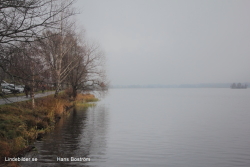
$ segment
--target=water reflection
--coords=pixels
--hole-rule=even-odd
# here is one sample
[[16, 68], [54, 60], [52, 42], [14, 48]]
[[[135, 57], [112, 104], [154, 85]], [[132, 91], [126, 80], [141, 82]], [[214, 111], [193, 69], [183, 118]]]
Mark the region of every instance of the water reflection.
[[[38, 151], [30, 155], [39, 159], [39, 163], [25, 163], [22, 167], [31, 166], [84, 166], [82, 167], [97, 166], [107, 167], [114, 166], [125, 167], [129, 166], [144, 167], [153, 167], [151, 166], [163, 167], [167, 166], [174, 167], [192, 166], [193, 167], [209, 167], [213, 166], [226, 167], [232, 167], [236, 166], [249, 167], [250, 162], [249, 127], [250, 114], [249, 110], [250, 106], [250, 90], [242, 91], [233, 91], [230, 89], [113, 89], [105, 99], [98, 103], [97, 107], [86, 110], [79, 109], [75, 109], [70, 117], [62, 120], [53, 133], [45, 138], [40, 142], [35, 143]], [[77, 157], [81, 156], [91, 158], [91, 161], [86, 163], [72, 162], [56, 162], [56, 157]]]
[[[85, 167], [92, 166], [94, 163], [106, 160], [104, 157], [106, 146], [106, 141], [107, 125], [108, 113], [107, 113], [104, 105], [100, 105], [95, 107], [87, 109], [81, 108], [74, 108], [71, 115], [69, 117], [61, 119], [57, 125], [52, 133], [44, 137], [42, 141], [38, 141], [34, 144], [37, 150], [29, 153], [24, 157], [33, 157], [38, 159], [38, 162], [26, 162], [20, 164], [24, 167], [29, 166], [43, 167], [54, 166], [58, 166], [65, 167], [72, 166], [79, 167], [77, 166]], [[75, 162], [70, 161], [72, 157], [81, 158], [89, 158], [91, 162]], [[57, 161], [58, 157], [65, 158], [62, 160], [70, 160], [68, 161]]]

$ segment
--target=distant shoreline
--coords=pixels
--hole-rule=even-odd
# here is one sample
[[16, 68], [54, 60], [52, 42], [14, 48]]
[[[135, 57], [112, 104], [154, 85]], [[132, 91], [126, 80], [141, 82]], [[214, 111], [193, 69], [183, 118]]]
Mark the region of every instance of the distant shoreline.
[[[134, 85], [111, 85], [110, 88], [231, 88], [232, 83], [202, 83], [200, 84], [188, 84], [172, 85], [156, 84], [140, 85], [132, 84]], [[248, 82], [244, 82], [245, 85], [250, 85], [250, 83]]]

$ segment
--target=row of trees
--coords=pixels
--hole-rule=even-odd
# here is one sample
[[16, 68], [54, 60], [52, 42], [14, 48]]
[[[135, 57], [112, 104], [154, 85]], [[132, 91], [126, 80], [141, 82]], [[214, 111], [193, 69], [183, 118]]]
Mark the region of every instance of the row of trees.
[[243, 84], [239, 83], [235, 84], [237, 83], [233, 83], [231, 86], [232, 89], [246, 89], [247, 88], [247, 84]]
[[55, 98], [63, 84], [71, 88], [73, 97], [75, 98], [79, 90], [105, 90], [107, 86], [104, 67], [104, 54], [100, 51], [100, 47], [96, 44], [87, 42], [83, 34], [78, 32], [72, 18], [76, 14], [72, 6], [75, 1], [71, 0], [6, 0], [0, 2], [0, 78], [2, 80], [6, 79], [12, 82], [30, 86], [33, 94], [35, 87], [41, 85], [49, 85], [55, 87]]

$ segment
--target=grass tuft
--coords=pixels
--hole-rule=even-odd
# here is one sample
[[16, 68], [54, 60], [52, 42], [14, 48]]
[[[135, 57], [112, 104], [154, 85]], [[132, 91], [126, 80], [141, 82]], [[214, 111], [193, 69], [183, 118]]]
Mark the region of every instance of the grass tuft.
[[78, 101], [83, 102], [97, 102], [98, 100], [94, 95], [90, 94], [78, 94], [76, 98], [76, 101], [80, 102]]

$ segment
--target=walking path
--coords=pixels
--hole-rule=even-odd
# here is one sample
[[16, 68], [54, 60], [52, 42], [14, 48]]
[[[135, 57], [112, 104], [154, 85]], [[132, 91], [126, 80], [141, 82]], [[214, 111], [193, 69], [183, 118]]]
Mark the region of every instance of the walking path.
[[[28, 98], [25, 96], [19, 96], [15, 97], [11, 97], [4, 99], [5, 98], [0, 99], [0, 105], [5, 104], [7, 104], [17, 102], [29, 100], [32, 98], [28, 97]], [[55, 91], [48, 91], [50, 92], [40, 93], [35, 94], [35, 96], [33, 97], [37, 98], [47, 96], [53, 94], [54, 94]]]

